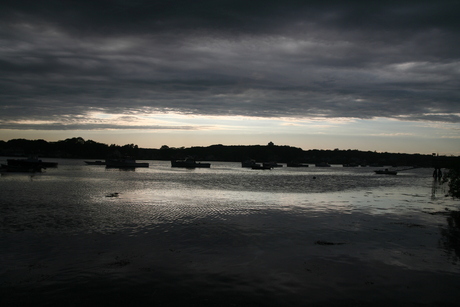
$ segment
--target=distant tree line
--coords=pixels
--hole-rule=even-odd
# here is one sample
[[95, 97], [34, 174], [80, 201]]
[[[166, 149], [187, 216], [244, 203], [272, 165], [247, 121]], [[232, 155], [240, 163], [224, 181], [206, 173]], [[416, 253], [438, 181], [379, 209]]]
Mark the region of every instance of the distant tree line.
[[220, 144], [203, 147], [176, 148], [165, 145], [158, 149], [139, 148], [136, 144], [127, 144], [122, 146], [113, 144], [109, 145], [89, 140], [84, 140], [81, 136], [55, 142], [49, 142], [42, 140], [13, 139], [8, 141], [0, 141], [0, 154], [4, 156], [20, 156], [37, 155], [41, 157], [96, 159], [103, 159], [116, 156], [128, 156], [141, 160], [161, 160], [182, 159], [190, 156], [203, 161], [227, 161], [240, 162], [251, 159], [260, 162], [272, 162], [285, 163], [295, 161], [301, 163], [319, 163], [324, 162], [332, 164], [371, 165], [410, 166], [431, 167], [448, 167], [458, 161], [460, 157], [438, 157], [430, 155], [395, 153], [368, 151], [333, 149], [335, 150], [304, 150], [300, 148], [289, 146], [278, 146], [271, 142], [266, 145], [239, 145], [225, 146]]

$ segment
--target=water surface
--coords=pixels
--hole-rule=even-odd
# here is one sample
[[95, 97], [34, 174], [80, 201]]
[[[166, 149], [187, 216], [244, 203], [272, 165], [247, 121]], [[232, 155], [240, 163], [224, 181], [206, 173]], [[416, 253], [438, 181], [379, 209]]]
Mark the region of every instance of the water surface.
[[375, 175], [372, 168], [344, 168], [337, 166], [329, 168], [278, 168], [268, 171], [241, 168], [239, 163], [212, 162], [211, 169], [173, 169], [167, 161], [149, 161], [150, 167], [127, 171], [86, 165], [80, 160], [59, 160], [59, 167], [40, 174], [5, 174], [0, 177], [1, 196], [0, 201], [0, 286], [2, 305], [54, 305], [113, 304], [205, 306], [346, 306], [363, 305], [384, 306], [448, 306], [457, 303], [460, 286], [458, 259], [458, 201], [445, 196], [447, 187], [431, 178], [431, 169], [415, 169], [402, 172], [395, 176]]

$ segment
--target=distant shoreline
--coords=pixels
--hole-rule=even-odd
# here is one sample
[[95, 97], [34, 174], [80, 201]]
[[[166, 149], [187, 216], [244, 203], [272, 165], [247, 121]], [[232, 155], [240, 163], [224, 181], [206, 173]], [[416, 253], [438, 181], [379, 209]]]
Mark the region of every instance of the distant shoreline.
[[437, 167], [447, 167], [459, 161], [459, 157], [418, 154], [394, 153], [346, 149], [322, 150], [316, 149], [304, 150], [300, 148], [286, 145], [276, 145], [271, 142], [266, 145], [212, 145], [205, 147], [170, 147], [164, 144], [160, 149], [140, 148], [136, 144], [116, 145], [109, 145], [77, 137], [55, 142], [49, 142], [42, 140], [13, 139], [8, 141], [0, 141], [0, 155], [21, 157], [31, 155], [49, 158], [71, 158], [94, 159], [104, 159], [115, 156], [128, 156], [142, 160], [164, 160], [181, 159], [187, 157], [193, 157], [197, 160], [208, 161], [242, 162], [248, 160], [254, 160], [259, 162], [298, 163], [326, 163], [333, 164], [377, 166], [381, 165], [402, 166]]

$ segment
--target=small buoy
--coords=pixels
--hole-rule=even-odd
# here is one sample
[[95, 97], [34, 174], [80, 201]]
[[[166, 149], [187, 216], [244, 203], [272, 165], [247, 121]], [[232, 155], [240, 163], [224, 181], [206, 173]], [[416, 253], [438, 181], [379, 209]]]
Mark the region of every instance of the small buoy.
[[316, 179], [315, 175], [314, 177], [313, 175], [313, 179]]

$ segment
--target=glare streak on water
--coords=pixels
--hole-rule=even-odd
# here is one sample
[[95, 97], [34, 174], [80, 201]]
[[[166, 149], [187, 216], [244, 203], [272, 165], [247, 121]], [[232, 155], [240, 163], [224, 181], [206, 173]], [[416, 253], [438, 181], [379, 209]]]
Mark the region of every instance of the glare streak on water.
[[[40, 174], [5, 174], [0, 177], [1, 196], [0, 201], [0, 241], [1, 245], [0, 290], [8, 294], [8, 302], [48, 304], [32, 293], [43, 293], [55, 299], [50, 303], [60, 303], [70, 296], [78, 305], [91, 301], [100, 303], [107, 297], [130, 300], [135, 296], [141, 303], [165, 304], [169, 302], [204, 305], [278, 306], [280, 302], [301, 306], [307, 303], [348, 304], [355, 302], [373, 302], [376, 296], [384, 300], [382, 304], [400, 302], [415, 304], [454, 301], [458, 272], [458, 229], [452, 226], [459, 203], [445, 196], [446, 186], [432, 181], [430, 169], [416, 169], [389, 176], [375, 175], [371, 168], [280, 168], [264, 171], [241, 168], [239, 163], [213, 162], [211, 169], [173, 169], [167, 161], [149, 161], [150, 167], [127, 171], [86, 165], [80, 160], [59, 160], [59, 167]], [[442, 289], [435, 281], [444, 280]], [[412, 289], [404, 294], [397, 289]], [[29, 298], [21, 296], [25, 292], [30, 293]]]

